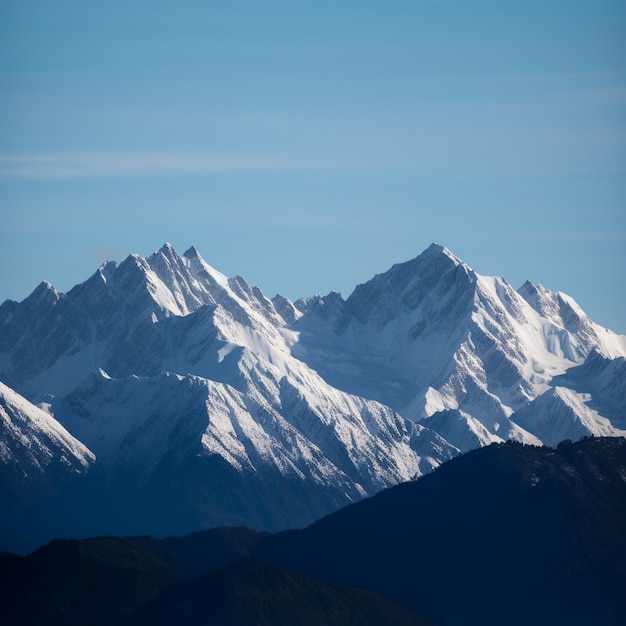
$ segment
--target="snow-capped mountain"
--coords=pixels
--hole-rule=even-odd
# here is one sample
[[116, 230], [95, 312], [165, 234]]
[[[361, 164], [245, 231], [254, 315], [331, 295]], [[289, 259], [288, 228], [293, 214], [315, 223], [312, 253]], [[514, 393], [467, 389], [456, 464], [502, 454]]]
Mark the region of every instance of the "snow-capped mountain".
[[[569, 296], [526, 283], [516, 292], [504, 279], [479, 275], [443, 247], [434, 244], [414, 260], [395, 266], [355, 289], [346, 301], [337, 294], [295, 302], [303, 314], [295, 326], [301, 333], [291, 352], [314, 368], [331, 384], [356, 394], [382, 401], [407, 418], [429, 425], [463, 450], [510, 438], [534, 445], [543, 441], [540, 433], [520, 426], [514, 414], [551, 388], [553, 378], [582, 363], [592, 350], [610, 360], [626, 354], [626, 338], [593, 323]], [[589, 418], [579, 436], [609, 434], [605, 423]], [[603, 416], [613, 421], [621, 419], [612, 410]], [[570, 436], [556, 430], [557, 442]]]
[[[122, 498], [127, 520], [117, 519], [113, 528], [120, 532], [185, 532], [208, 525], [237, 524], [273, 529], [305, 524], [343, 505], [423, 474], [459, 452], [430, 429], [403, 418], [387, 406], [333, 388], [305, 363], [293, 357], [290, 350], [297, 337], [269, 299], [239, 276], [229, 280], [205, 263], [193, 247], [181, 257], [168, 244], [146, 260], [134, 255], [118, 266], [105, 263], [88, 281], [61, 295], [45, 282], [21, 304], [8, 302], [0, 307], [3, 377], [36, 403], [41, 403], [97, 457], [90, 479], [89, 506], [94, 509], [117, 509]], [[111, 532], [111, 526], [90, 523], [85, 532]], [[109, 512], [91, 516], [106, 521]]]
[[24, 527], [23, 512], [30, 511], [39, 503], [48, 500], [60, 492], [82, 482], [94, 464], [95, 458], [92, 452], [64, 428], [52, 417], [0, 382], [0, 517], [2, 521], [0, 531], [17, 530]]
[[[81, 442], [86, 500], [92, 513], [81, 530], [79, 513], [73, 516], [79, 532], [184, 532], [208, 525], [239, 524], [271, 529], [307, 524], [323, 514], [389, 486], [419, 476], [461, 452], [506, 438], [539, 445], [589, 435], [623, 434], [625, 339], [591, 322], [571, 298], [527, 283], [517, 292], [502, 279], [479, 276], [446, 249], [434, 244], [412, 261], [397, 265], [360, 286], [345, 300], [337, 293], [292, 302], [280, 295], [271, 300], [241, 277], [227, 278], [205, 262], [194, 247], [181, 256], [168, 243], [148, 258], [132, 255], [120, 264], [104, 263], [91, 278], [63, 295], [44, 282], [22, 303], [8, 301], [0, 306], [0, 380], [25, 397], [32, 410]], [[24, 462], [12, 453], [17, 443], [9, 438], [2, 442], [15, 468]], [[57, 439], [50, 454], [62, 456], [66, 439]], [[33, 456], [49, 454], [34, 447]]]

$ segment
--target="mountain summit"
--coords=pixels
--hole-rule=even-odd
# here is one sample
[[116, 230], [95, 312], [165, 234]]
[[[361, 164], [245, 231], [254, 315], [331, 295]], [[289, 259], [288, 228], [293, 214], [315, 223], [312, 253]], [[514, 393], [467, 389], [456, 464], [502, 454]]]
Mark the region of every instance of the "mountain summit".
[[[208, 526], [241, 524], [269, 530], [306, 525], [324, 514], [390, 486], [420, 476], [459, 453], [507, 438], [536, 445], [592, 435], [624, 435], [622, 368], [626, 350], [626, 338], [592, 323], [570, 297], [527, 283], [517, 292], [503, 279], [478, 275], [448, 250], [435, 244], [411, 261], [397, 265], [357, 287], [346, 300], [336, 293], [292, 301], [280, 295], [271, 300], [241, 277], [228, 278], [208, 264], [193, 246], [181, 256], [168, 244], [147, 258], [131, 255], [121, 263], [104, 263], [88, 280], [63, 295], [44, 282], [22, 303], [7, 301], [0, 306], [0, 380], [11, 389], [11, 401], [37, 406], [21, 411], [19, 428], [29, 430], [23, 421], [44, 411], [59, 433], [31, 452], [66, 459], [82, 478], [68, 482], [57, 472], [47, 478], [45, 496], [10, 498], [6, 478], [28, 471], [16, 438], [3, 438], [0, 501], [4, 513], [0, 525], [22, 529], [39, 541], [57, 534], [180, 533]], [[5, 411], [6, 432], [16, 432], [16, 412]], [[64, 451], [70, 444], [76, 455], [72, 460]]]
[[[534, 444], [543, 443], [540, 433], [521, 428], [512, 415], [550, 389], [554, 377], [562, 375], [572, 366], [583, 363], [592, 350], [612, 359], [626, 352], [626, 339], [593, 323], [570, 297], [527, 283], [517, 292], [504, 279], [479, 275], [443, 247], [434, 244], [414, 260], [393, 266], [390, 270], [357, 287], [346, 301], [334, 296], [313, 306], [308, 301], [301, 304], [306, 315], [299, 320], [300, 339], [292, 353], [316, 369], [329, 383], [353, 393], [382, 401], [409, 419], [426, 424], [437, 422], [463, 451], [493, 441], [512, 439]], [[601, 418], [577, 436], [611, 434]], [[578, 404], [583, 405], [590, 399], [580, 396]], [[327, 339], [320, 351], [320, 337]]]

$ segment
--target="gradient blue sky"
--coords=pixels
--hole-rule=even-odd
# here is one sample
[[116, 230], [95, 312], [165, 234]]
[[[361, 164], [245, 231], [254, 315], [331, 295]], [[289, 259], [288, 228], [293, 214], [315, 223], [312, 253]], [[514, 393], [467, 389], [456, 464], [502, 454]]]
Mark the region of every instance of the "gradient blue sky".
[[528, 279], [572, 295], [595, 321], [626, 334], [626, 4], [622, 0], [512, 1], [422, 0], [247, 1], [110, 2], [6, 0], [0, 3], [0, 298], [23, 299], [44, 278], [64, 292], [93, 273], [104, 259], [122, 260], [131, 251], [147, 256], [168, 240], [181, 252], [194, 243], [209, 263], [228, 275], [241, 274], [271, 297], [278, 291], [292, 298], [337, 290], [347, 296], [355, 285], [399, 262], [413, 258], [433, 241], [445, 245], [481, 274], [502, 275], [516, 288]]

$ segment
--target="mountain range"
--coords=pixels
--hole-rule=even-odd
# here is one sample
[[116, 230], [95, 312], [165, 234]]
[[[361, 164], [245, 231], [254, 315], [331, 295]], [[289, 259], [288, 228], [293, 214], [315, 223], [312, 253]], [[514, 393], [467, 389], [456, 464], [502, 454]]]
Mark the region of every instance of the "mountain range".
[[102, 534], [181, 534], [208, 527], [241, 525], [271, 531], [304, 526], [345, 505], [423, 475], [456, 456], [488, 444], [511, 440], [526, 444], [553, 446], [566, 439], [626, 435], [626, 339], [592, 322], [570, 297], [527, 282], [516, 292], [504, 279], [479, 275], [445, 248], [435, 244], [411, 261], [397, 265], [357, 287], [346, 300], [336, 293], [291, 301], [279, 294], [271, 300], [241, 277], [227, 278], [208, 264], [193, 246], [181, 256], [167, 243], [147, 259], [133, 254], [120, 264], [106, 262], [87, 281], [62, 294], [44, 281], [22, 302], [5, 301], [0, 307], [0, 520], [5, 546], [40, 544], [54, 537]]

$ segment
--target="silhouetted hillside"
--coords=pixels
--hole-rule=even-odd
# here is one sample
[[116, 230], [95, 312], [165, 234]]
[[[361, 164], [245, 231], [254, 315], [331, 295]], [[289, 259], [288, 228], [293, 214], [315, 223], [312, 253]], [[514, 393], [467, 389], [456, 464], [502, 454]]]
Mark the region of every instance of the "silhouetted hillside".
[[556, 450], [508, 443], [483, 448], [453, 460], [419, 481], [398, 486], [327, 517], [307, 529], [274, 535], [260, 549], [264, 557], [321, 580], [376, 590], [409, 607], [415, 608], [439, 624], [626, 624], [626, 602], [623, 590], [626, 583], [626, 441], [622, 439], [588, 439], [575, 444], [564, 443]]
[[213, 626], [343, 626], [347, 625], [376, 626], [387, 624], [398, 626], [426, 626], [431, 623], [409, 610], [393, 603], [383, 596], [360, 590], [335, 587], [291, 573], [277, 566], [248, 556], [223, 568], [209, 572], [192, 580], [169, 588], [152, 602], [143, 607], [128, 618], [127, 625], [182, 624], [189, 626], [209, 624]]
[[563, 443], [555, 450], [509, 443], [487, 447], [461, 456], [415, 482], [401, 485], [328, 516], [305, 530], [270, 535], [239, 528], [213, 530], [161, 541], [152, 537], [57, 540], [24, 558], [0, 552], [1, 624], [45, 625], [99, 625], [171, 623], [219, 625], [262, 624], [424, 624], [422, 613], [439, 626], [539, 625], [622, 626], [626, 619], [626, 439], [588, 439], [575, 444]]
[[150, 537], [118, 538], [98, 538], [83, 540], [56, 540], [34, 552], [26, 558], [3, 554], [0, 563], [0, 580], [6, 599], [0, 606], [0, 622], [28, 624], [114, 624], [125, 614], [155, 597], [165, 588], [177, 582], [189, 579], [198, 574], [224, 565], [249, 552], [251, 545], [263, 536], [242, 527], [241, 529], [216, 529], [179, 538], [160, 540]]
[[25, 558], [0, 552], [0, 585], [3, 591], [3, 600], [0, 604], [0, 623], [16, 625], [100, 626], [153, 624], [282, 626], [315, 625], [360, 626], [386, 624], [401, 626], [428, 626], [429, 622], [412, 611], [396, 604], [381, 595], [365, 591], [339, 588], [290, 573], [277, 566], [249, 557], [240, 558], [264, 536], [244, 528], [212, 530], [183, 537], [160, 540], [150, 537], [122, 538], [100, 538], [84, 540], [56, 540]]

